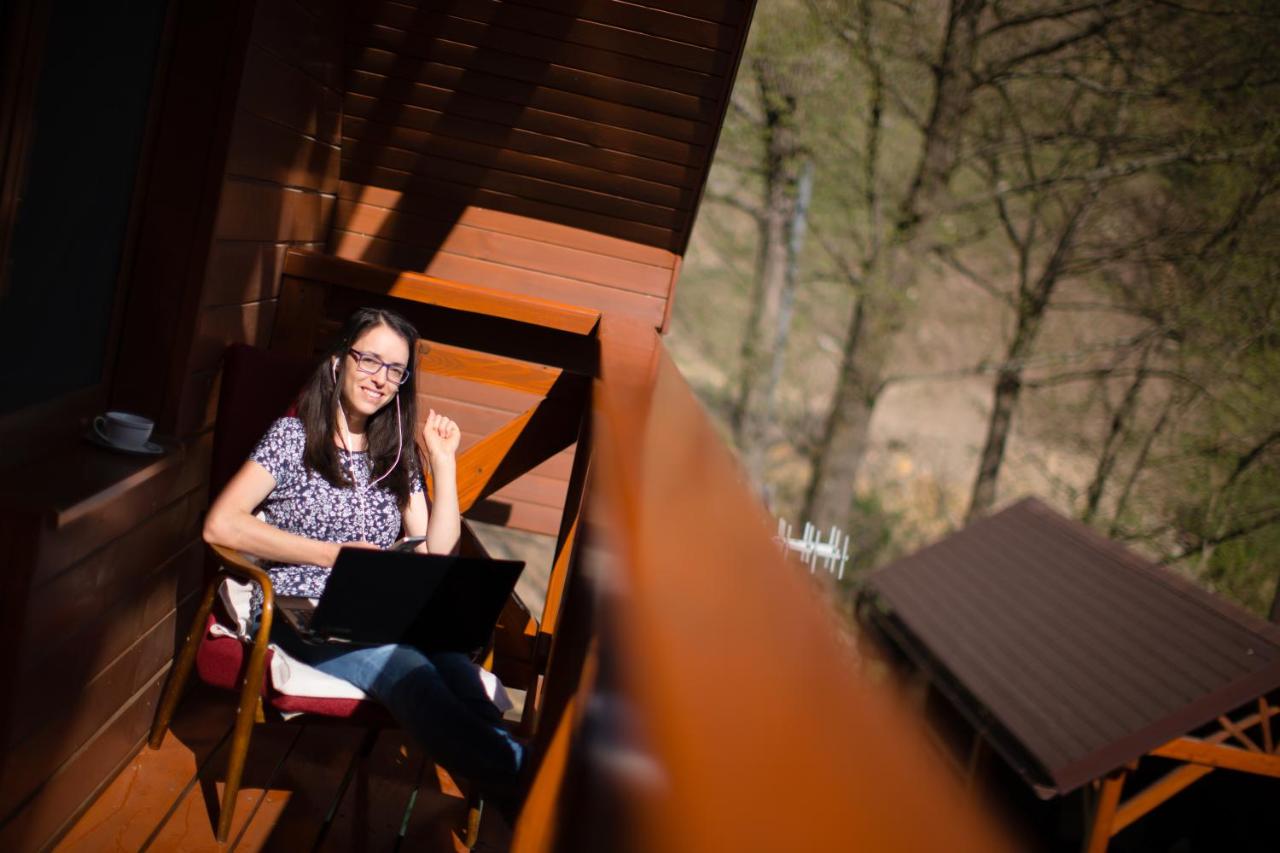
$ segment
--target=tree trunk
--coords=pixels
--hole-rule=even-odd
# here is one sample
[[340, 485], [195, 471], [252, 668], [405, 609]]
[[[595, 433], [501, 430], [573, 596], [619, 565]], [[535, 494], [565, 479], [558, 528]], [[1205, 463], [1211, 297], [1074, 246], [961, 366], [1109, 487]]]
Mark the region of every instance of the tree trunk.
[[1078, 203], [1059, 235], [1052, 253], [1038, 279], [1030, 286], [1020, 285], [1015, 335], [997, 372], [992, 410], [966, 517], [966, 524], [987, 513], [994, 506], [998, 479], [1013, 418], [1021, 391], [1026, 359], [1031, 353], [1055, 289], [1074, 244], [1075, 235], [1084, 215], [1096, 196], [1092, 194]]
[[924, 223], [931, 214], [932, 202], [946, 187], [960, 157], [959, 129], [972, 103], [971, 72], [977, 44], [976, 23], [986, 4], [985, 0], [953, 0], [949, 5], [946, 31], [934, 66], [934, 86], [929, 114], [911, 182], [899, 201], [885, 234], [880, 233], [879, 210], [882, 203], [877, 189], [884, 103], [883, 69], [869, 47], [871, 21], [864, 6], [864, 58], [872, 79], [867, 130], [866, 198], [875, 231], [861, 281], [856, 283], [860, 293], [847, 328], [837, 386], [814, 453], [803, 513], [804, 519], [822, 527], [848, 524], [853, 501], [856, 477], [867, 449], [871, 416], [883, 386], [883, 379], [895, 335], [906, 319], [903, 296], [914, 283], [915, 256], [920, 255]]
[[854, 305], [844, 344], [841, 367], [834, 395], [821, 435], [813, 453], [811, 473], [802, 514], [803, 518], [821, 528], [848, 525], [857, 474], [866, 452], [871, 415], [881, 390], [881, 379], [893, 334], [869, 327], [878, 312], [864, 296]]
[[1169, 422], [1175, 407], [1179, 401], [1176, 393], [1170, 392], [1160, 414], [1155, 423], [1144, 438], [1125, 482], [1116, 500], [1111, 523], [1108, 530], [1108, 536], [1116, 538], [1123, 532], [1121, 523], [1131, 495], [1139, 477], [1144, 470], [1154, 444]]
[[1140, 366], [1113, 416], [1093, 476], [1086, 493], [1086, 505], [1081, 518], [1086, 524], [1092, 524], [1097, 515], [1107, 483], [1115, 467], [1125, 435], [1129, 432], [1147, 375], [1145, 369], [1149, 350], [1143, 350]]
[[998, 374], [991, 413], [989, 417], [986, 438], [972, 492], [966, 522], [971, 521], [985, 513], [994, 505], [998, 478], [1016, 405], [1021, 391], [1021, 368], [1015, 366], [1012, 347]]
[[[806, 237], [808, 210], [813, 188], [813, 169], [811, 161], [806, 161], [800, 174], [794, 211], [788, 230], [788, 247], [783, 287], [780, 295], [777, 322], [770, 347], [771, 357], [767, 373], [758, 390], [758, 408], [753, 414], [761, 426], [757, 443], [747, 450], [752, 459], [748, 468], [761, 484], [765, 484], [764, 471], [767, 451], [776, 433], [776, 397], [783, 373], [790, 333], [796, 292], [799, 280], [799, 264]], [[766, 485], [762, 490], [767, 496], [768, 490]]]
[[787, 282], [790, 233], [796, 210], [799, 172], [802, 153], [797, 128], [795, 83], [786, 72], [767, 60], [758, 60], [754, 66], [765, 111], [764, 144], [765, 201], [762, 219], [760, 279], [757, 289], [758, 299], [752, 310], [750, 324], [743, 337], [740, 381], [730, 421], [749, 479], [759, 488], [763, 482], [764, 459], [771, 432], [768, 379], [774, 359]]

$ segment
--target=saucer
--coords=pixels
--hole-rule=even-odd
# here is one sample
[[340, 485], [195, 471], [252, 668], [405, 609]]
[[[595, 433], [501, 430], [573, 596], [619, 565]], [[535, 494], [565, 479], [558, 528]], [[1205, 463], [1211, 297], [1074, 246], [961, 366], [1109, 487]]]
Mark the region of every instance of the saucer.
[[91, 428], [84, 434], [84, 438], [91, 443], [102, 448], [133, 455], [153, 456], [162, 454], [166, 448], [153, 441], [147, 441], [141, 446], [133, 447], [114, 444], [99, 435]]

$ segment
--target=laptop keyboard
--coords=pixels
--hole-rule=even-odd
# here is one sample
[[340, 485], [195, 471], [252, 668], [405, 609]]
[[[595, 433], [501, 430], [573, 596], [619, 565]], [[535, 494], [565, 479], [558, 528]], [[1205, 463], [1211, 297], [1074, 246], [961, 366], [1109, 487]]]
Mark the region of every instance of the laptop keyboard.
[[279, 608], [287, 613], [287, 619], [298, 632], [305, 634], [311, 632], [311, 622], [314, 612], [314, 606], [309, 606], [308, 605], [281, 603]]

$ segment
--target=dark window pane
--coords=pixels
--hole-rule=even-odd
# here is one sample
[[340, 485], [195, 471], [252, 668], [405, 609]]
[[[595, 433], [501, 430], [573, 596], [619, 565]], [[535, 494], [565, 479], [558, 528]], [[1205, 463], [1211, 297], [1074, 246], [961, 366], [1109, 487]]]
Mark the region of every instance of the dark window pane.
[[[10, 245], [10, 276], [0, 301], [0, 332], [5, 358], [0, 360], [0, 412], [13, 411], [99, 382], [103, 374], [115, 292], [167, 0], [91, 4], [73, 0], [55, 0], [50, 11], [40, 75], [38, 80], [23, 188]], [[42, 365], [33, 371], [29, 364], [34, 357]]]

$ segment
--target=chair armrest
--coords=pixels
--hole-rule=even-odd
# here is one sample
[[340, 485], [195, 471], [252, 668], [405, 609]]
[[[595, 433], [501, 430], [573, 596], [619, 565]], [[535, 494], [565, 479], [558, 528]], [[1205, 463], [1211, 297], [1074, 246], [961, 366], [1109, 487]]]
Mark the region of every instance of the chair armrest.
[[263, 604], [260, 625], [254, 639], [255, 647], [261, 645], [264, 650], [273, 619], [274, 605], [274, 594], [273, 585], [268, 572], [252, 562], [241, 551], [210, 543], [209, 547], [221, 562], [223, 570], [260, 586], [263, 594]]
[[272, 584], [269, 573], [254, 563], [240, 551], [220, 545], [210, 544], [209, 547], [221, 562], [222, 566], [226, 571], [239, 576], [246, 580], [257, 584], [262, 588], [265, 599], [270, 600], [274, 598]]
[[271, 576], [260, 566], [256, 566], [236, 549], [210, 544], [210, 549], [223, 563], [223, 570], [257, 584], [262, 588], [262, 613], [257, 629], [257, 633], [253, 634], [253, 646], [248, 657], [248, 666], [242, 690], [241, 703], [248, 702], [248, 690], [252, 689], [261, 716], [261, 696], [256, 694], [261, 690], [262, 678], [262, 669], [266, 664], [266, 649], [271, 637], [271, 622], [275, 614], [275, 591], [271, 584]]

